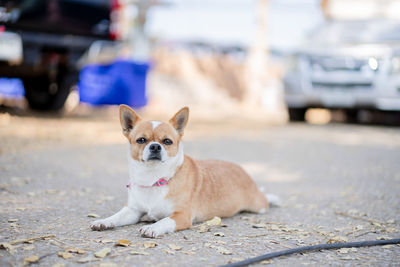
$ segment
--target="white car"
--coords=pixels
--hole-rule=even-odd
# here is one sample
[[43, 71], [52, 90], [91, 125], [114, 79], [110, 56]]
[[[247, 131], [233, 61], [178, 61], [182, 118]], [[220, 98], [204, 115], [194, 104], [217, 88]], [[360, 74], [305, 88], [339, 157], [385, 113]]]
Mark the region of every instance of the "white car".
[[359, 109], [394, 111], [400, 111], [400, 21], [376, 20], [366, 21], [331, 21], [318, 28], [307, 42], [291, 59], [290, 66], [284, 77], [285, 98], [289, 111], [290, 120], [304, 120], [305, 111], [309, 108], [345, 109], [349, 117], [354, 117]]

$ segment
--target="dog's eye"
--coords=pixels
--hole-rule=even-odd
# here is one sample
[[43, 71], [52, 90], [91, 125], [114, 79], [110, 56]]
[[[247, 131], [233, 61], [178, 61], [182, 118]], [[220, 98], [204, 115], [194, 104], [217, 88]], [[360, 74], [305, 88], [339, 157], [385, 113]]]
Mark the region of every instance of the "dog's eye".
[[143, 144], [147, 142], [146, 138], [142, 137], [140, 138], [139, 138], [135, 141], [139, 144]]
[[167, 138], [165, 139], [163, 139], [162, 142], [163, 144], [168, 145], [172, 145], [173, 144], [172, 140], [171, 140]]

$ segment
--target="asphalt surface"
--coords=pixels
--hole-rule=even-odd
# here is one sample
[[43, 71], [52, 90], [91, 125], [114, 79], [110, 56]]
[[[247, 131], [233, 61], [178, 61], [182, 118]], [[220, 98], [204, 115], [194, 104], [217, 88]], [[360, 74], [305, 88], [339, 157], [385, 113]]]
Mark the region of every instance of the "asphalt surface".
[[[216, 266], [283, 249], [329, 242], [373, 240], [400, 237], [400, 128], [380, 127], [339, 124], [322, 125], [292, 124], [284, 126], [265, 126], [260, 122], [209, 123], [205, 122], [191, 122], [185, 136], [185, 153], [197, 159], [218, 159], [232, 161], [242, 165], [265, 191], [279, 195], [283, 203], [282, 207], [271, 209], [264, 215], [244, 213], [222, 220], [222, 225], [207, 227], [198, 224], [192, 229], [171, 234], [155, 239], [142, 238], [138, 232], [139, 224], [102, 232], [91, 231], [88, 224], [95, 219], [87, 215], [110, 216], [121, 208], [126, 200], [127, 165], [126, 160], [126, 142], [120, 131], [117, 114], [104, 119], [99, 116], [93, 119], [84, 117], [59, 119], [55, 118], [17, 117], [0, 113], [0, 241], [6, 249], [0, 249], [0, 266], [22, 266], [27, 257], [38, 256], [38, 266], [74, 266], [79, 265], [100, 266]], [[400, 266], [400, 245], [325, 251], [288, 256], [261, 263], [273, 266], [304, 265], [321, 266]], [[112, 250], [103, 258], [94, 257], [94, 253], [105, 248]], [[115, 246], [115, 242], [122, 239], [131, 241], [129, 246]], [[75, 251], [58, 255], [70, 248], [80, 249], [81, 255]], [[19, 239], [39, 238], [24, 242]]]

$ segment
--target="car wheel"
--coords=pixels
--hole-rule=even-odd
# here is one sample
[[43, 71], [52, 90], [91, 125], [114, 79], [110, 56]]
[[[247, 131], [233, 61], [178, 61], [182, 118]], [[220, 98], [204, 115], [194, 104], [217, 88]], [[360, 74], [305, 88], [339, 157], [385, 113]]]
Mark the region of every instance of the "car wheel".
[[305, 114], [307, 110], [306, 108], [289, 108], [288, 111], [290, 121], [304, 121], [305, 119]]
[[78, 75], [76, 74], [67, 74], [62, 76], [55, 82], [51, 83], [46, 76], [42, 77], [37, 77], [24, 79], [25, 95], [30, 107], [36, 110], [52, 110], [54, 111], [59, 110], [63, 107], [66, 100], [74, 84], [76, 84]]

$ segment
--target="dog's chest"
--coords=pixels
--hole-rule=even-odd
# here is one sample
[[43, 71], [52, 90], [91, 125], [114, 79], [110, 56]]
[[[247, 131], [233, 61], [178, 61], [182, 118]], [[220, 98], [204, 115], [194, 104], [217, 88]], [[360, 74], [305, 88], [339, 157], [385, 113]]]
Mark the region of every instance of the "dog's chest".
[[171, 215], [173, 211], [173, 205], [170, 200], [165, 198], [168, 192], [168, 186], [158, 186], [160, 187], [142, 188], [135, 187], [129, 190], [129, 201], [128, 205], [133, 207], [146, 214], [147, 214], [150, 219], [157, 220], [167, 217]]

